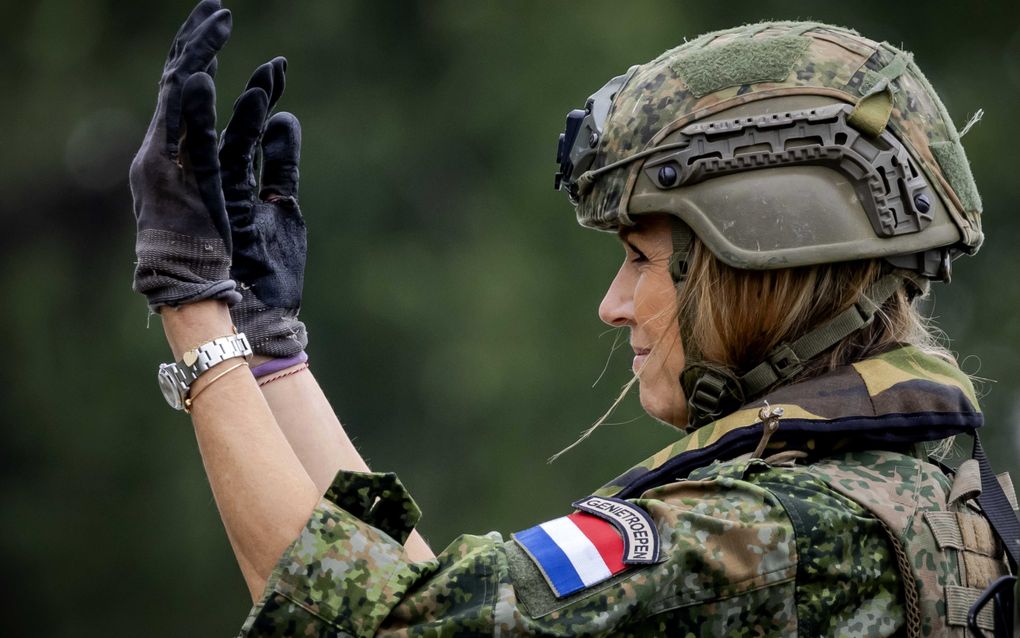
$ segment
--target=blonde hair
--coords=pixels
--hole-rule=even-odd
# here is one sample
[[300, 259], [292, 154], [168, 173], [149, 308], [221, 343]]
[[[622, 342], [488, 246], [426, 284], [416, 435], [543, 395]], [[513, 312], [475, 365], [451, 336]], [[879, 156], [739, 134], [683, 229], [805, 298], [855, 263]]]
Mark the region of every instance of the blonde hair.
[[[685, 351], [694, 358], [742, 374], [765, 359], [780, 344], [794, 340], [850, 307], [862, 297], [870, 286], [892, 268], [884, 260], [875, 259], [760, 271], [742, 270], [726, 265], [712, 254], [699, 240], [694, 239], [685, 282], [677, 288], [677, 319], [682, 322]], [[790, 383], [818, 375], [904, 344], [909, 344], [955, 363], [955, 359], [941, 344], [939, 335], [916, 307], [920, 292], [901, 289], [885, 302], [871, 324], [849, 336], [810, 362]]]

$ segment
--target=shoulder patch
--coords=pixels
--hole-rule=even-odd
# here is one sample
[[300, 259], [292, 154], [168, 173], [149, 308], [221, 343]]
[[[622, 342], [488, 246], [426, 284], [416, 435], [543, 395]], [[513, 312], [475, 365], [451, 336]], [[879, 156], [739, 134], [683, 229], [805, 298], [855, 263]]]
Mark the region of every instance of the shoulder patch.
[[642, 509], [624, 500], [610, 497], [590, 496], [574, 502], [572, 507], [600, 518], [612, 524], [620, 533], [624, 542], [624, 552], [622, 560], [625, 564], [652, 564], [658, 562], [659, 554], [659, 542], [658, 531], [650, 516]]
[[563, 598], [604, 581], [634, 565], [653, 563], [657, 561], [659, 544], [657, 531], [648, 514], [624, 500], [589, 497], [573, 504], [581, 511], [549, 521], [511, 535], [513, 539], [536, 565], [557, 598]]

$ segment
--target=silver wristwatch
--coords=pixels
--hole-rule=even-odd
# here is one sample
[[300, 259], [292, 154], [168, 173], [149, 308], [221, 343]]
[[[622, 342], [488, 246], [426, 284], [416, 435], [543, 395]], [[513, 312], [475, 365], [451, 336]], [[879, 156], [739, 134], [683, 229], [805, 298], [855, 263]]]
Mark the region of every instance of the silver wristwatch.
[[158, 382], [163, 395], [170, 406], [176, 410], [183, 410], [192, 384], [202, 374], [217, 364], [229, 359], [239, 357], [250, 357], [253, 352], [249, 341], [243, 333], [218, 338], [185, 352], [179, 362], [161, 364], [158, 371]]

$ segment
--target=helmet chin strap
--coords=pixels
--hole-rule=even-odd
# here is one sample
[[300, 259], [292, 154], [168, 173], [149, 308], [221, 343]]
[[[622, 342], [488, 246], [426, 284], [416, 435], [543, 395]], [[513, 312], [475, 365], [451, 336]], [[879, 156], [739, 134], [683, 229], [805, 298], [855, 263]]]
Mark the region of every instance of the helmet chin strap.
[[672, 246], [673, 250], [669, 265], [674, 284], [679, 285], [686, 279], [691, 250], [694, 236], [690, 227], [677, 217], [670, 215], [671, 224]]
[[[914, 290], [924, 292], [928, 282], [908, 271], [897, 270], [883, 276], [871, 285], [852, 306], [794, 340], [778, 345], [758, 364], [741, 376], [723, 366], [702, 360], [691, 334], [689, 320], [679, 317], [681, 339], [687, 363], [680, 375], [680, 383], [688, 402], [689, 427], [698, 427], [728, 415], [772, 388], [800, 373], [812, 359], [873, 322], [875, 315], [888, 299], [908, 283]], [[685, 281], [693, 238], [692, 230], [682, 221], [673, 216], [672, 235], [674, 252], [670, 262], [671, 276], [678, 287]]]
[[782, 343], [767, 354], [764, 360], [742, 375], [738, 375], [720, 366], [698, 361], [686, 366], [681, 373], [680, 382], [688, 401], [688, 411], [691, 426], [698, 427], [725, 416], [763, 394], [768, 390], [800, 373], [812, 359], [873, 322], [875, 315], [884, 303], [912, 277], [901, 271], [885, 275], [872, 284], [852, 306], [791, 342]]

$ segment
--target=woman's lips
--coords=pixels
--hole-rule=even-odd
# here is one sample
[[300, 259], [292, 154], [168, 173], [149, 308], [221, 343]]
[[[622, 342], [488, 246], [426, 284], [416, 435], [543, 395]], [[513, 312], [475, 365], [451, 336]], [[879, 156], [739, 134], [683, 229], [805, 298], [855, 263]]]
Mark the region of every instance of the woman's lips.
[[641, 370], [650, 352], [650, 349], [644, 349], [634, 348], [635, 355], [632, 364], [632, 371], [636, 374]]

